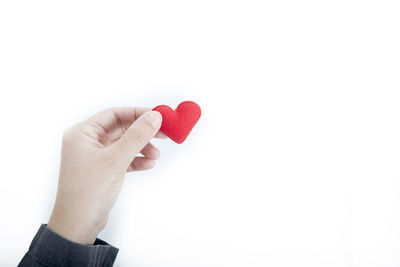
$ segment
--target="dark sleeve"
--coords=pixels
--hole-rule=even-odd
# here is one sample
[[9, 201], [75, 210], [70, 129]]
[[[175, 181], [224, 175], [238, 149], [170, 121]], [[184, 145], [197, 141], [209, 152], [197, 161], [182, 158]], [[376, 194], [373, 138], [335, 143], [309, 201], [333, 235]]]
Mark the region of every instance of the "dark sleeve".
[[83, 245], [68, 240], [62, 237], [51, 230], [45, 224], [41, 225], [30, 246], [28, 251], [19, 264], [18, 267], [49, 266], [57, 267], [62, 266], [112, 266], [118, 253], [118, 249], [99, 239], [97, 239], [93, 245]]

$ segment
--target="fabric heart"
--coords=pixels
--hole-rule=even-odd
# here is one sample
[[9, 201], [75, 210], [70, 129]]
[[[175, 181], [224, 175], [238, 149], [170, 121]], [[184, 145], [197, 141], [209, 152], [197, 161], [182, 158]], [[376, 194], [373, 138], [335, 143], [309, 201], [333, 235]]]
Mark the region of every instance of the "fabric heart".
[[180, 103], [176, 109], [172, 110], [169, 106], [165, 105], [160, 105], [152, 109], [161, 113], [162, 117], [162, 124], [160, 130], [162, 132], [175, 142], [181, 144], [187, 137], [199, 119], [201, 115], [201, 110], [199, 106], [195, 102], [191, 101], [185, 101]]

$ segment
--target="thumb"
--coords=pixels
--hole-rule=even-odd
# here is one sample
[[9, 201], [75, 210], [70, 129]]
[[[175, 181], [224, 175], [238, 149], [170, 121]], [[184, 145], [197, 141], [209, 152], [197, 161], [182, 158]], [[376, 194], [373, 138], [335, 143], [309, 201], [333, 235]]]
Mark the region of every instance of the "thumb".
[[120, 157], [122, 161], [125, 161], [128, 166], [134, 158], [150, 141], [155, 135], [161, 127], [162, 117], [160, 113], [156, 111], [148, 111], [142, 115], [130, 126], [119, 140], [113, 144], [113, 149], [116, 154]]

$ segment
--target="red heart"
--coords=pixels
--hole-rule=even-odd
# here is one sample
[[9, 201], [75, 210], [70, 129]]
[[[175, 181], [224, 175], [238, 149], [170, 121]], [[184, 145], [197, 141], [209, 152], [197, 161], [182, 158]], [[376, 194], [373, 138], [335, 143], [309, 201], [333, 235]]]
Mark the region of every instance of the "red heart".
[[199, 106], [195, 102], [189, 101], [185, 101], [180, 103], [174, 111], [168, 106], [164, 105], [160, 105], [152, 109], [161, 113], [162, 117], [162, 124], [160, 130], [162, 132], [174, 141], [179, 144], [183, 142], [187, 137], [199, 119], [201, 115], [201, 110]]

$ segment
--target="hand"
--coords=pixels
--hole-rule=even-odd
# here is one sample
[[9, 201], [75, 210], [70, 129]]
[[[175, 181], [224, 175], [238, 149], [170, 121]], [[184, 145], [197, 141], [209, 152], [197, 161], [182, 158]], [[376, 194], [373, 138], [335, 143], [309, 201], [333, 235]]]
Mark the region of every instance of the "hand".
[[[57, 195], [55, 205], [48, 224], [50, 229], [69, 240], [83, 244], [93, 244], [98, 234], [106, 225], [109, 213], [116, 201], [122, 186], [126, 172], [151, 169], [159, 155], [159, 150], [149, 142], [154, 137], [165, 138], [166, 136], [159, 132], [162, 119], [161, 114], [146, 108], [127, 108], [115, 108], [104, 111], [66, 130], [63, 136], [61, 162]], [[145, 157], [135, 157], [139, 152]]]

